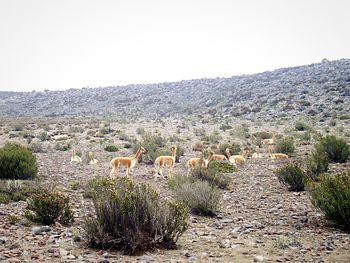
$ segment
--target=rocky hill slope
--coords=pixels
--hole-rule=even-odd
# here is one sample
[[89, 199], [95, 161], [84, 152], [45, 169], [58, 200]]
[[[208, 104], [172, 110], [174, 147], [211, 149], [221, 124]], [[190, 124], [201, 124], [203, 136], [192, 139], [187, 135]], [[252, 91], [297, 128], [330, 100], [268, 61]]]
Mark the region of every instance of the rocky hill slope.
[[225, 78], [187, 80], [179, 82], [152, 84], [141, 84], [115, 87], [71, 89], [63, 91], [29, 92], [0, 92], [0, 116], [37, 116], [102, 115], [115, 114], [125, 116], [167, 117], [173, 115], [206, 114], [221, 116], [242, 116], [246, 118], [259, 117], [269, 118], [289, 114], [293, 115], [304, 114], [326, 116], [346, 114], [350, 111], [350, 59], [331, 61], [323, 60], [321, 63], [289, 68], [284, 68], [269, 72]]

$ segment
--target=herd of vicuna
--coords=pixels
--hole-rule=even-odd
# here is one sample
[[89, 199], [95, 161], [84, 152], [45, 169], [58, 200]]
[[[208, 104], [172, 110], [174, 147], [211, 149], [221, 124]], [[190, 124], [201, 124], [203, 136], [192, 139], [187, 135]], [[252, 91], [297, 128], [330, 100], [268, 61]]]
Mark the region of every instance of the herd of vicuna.
[[[227, 161], [234, 165], [244, 165], [246, 161], [247, 153], [246, 151], [243, 155], [231, 155], [229, 147], [225, 151], [227, 156], [215, 153], [209, 149], [208, 156], [207, 158], [196, 157], [188, 160], [186, 164], [189, 170], [199, 167], [207, 168], [210, 161]], [[111, 160], [112, 169], [110, 174], [110, 178], [115, 179], [118, 175], [119, 167], [124, 167], [126, 170], [126, 176], [128, 176], [136, 164], [141, 155], [146, 153], [148, 151], [140, 145], [136, 152], [133, 156], [125, 157], [116, 157]], [[156, 176], [161, 175], [164, 179], [163, 172], [163, 168], [165, 167], [169, 169], [169, 175], [173, 174], [173, 170], [175, 162], [177, 147], [173, 145], [170, 149], [172, 154], [168, 156], [160, 156], [156, 158], [154, 163], [155, 167]], [[262, 145], [268, 146], [268, 152], [271, 159], [283, 159], [288, 158], [288, 155], [281, 153], [272, 153], [271, 145], [273, 145], [275, 141], [275, 135], [273, 135], [273, 138], [269, 139], [262, 140]], [[75, 149], [73, 149], [72, 152], [71, 162], [81, 162], [82, 160], [76, 153]], [[98, 162], [93, 153], [89, 151], [88, 155], [89, 163], [94, 164], [98, 163]], [[253, 159], [257, 159], [261, 158], [261, 154], [258, 146], [256, 151], [249, 156]]]

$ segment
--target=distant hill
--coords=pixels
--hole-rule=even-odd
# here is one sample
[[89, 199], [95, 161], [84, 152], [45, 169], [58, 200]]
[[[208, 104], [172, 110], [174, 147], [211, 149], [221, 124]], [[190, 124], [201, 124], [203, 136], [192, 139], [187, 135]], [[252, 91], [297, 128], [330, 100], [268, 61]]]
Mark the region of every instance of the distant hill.
[[334, 115], [350, 114], [350, 59], [342, 59], [335, 61], [324, 60], [320, 63], [288, 68], [283, 68], [269, 72], [225, 78], [187, 80], [178, 82], [133, 85], [113, 87], [72, 89], [61, 91], [31, 92], [0, 92], [0, 116], [10, 116], [14, 117], [27, 116], [91, 116], [115, 114], [123, 116], [147, 116], [151, 118], [197, 114], [220, 116], [239, 116], [247, 118], [255, 117], [270, 118], [288, 114], [295, 115], [299, 114], [318, 115], [328, 117]]

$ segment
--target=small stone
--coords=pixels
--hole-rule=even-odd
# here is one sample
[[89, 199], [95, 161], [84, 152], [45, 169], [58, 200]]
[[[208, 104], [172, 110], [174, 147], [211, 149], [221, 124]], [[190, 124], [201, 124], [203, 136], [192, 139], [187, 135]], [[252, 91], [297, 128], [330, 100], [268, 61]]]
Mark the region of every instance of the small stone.
[[147, 263], [150, 262], [155, 261], [155, 259], [149, 256], [145, 255], [139, 258], [141, 262]]
[[254, 260], [253, 258], [254, 262], [260, 262], [264, 261], [264, 257], [262, 255], [261, 255], [254, 256]]
[[52, 231], [50, 230], [52, 229], [48, 226], [34, 226], [36, 227], [32, 227], [31, 232], [34, 235], [38, 235], [44, 232]]
[[0, 244], [5, 244], [7, 242], [8, 238], [4, 237], [0, 237]]

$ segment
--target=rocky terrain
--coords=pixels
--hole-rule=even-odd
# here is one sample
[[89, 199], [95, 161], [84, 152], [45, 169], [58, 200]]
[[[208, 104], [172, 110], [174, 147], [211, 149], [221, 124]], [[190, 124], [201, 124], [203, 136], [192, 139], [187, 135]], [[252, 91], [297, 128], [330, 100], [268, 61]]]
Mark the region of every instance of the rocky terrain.
[[10, 116], [14, 117], [23, 116], [106, 116], [110, 115], [143, 117], [160, 117], [179, 116], [195, 114], [208, 114], [212, 116], [241, 116], [247, 119], [258, 118], [268, 118], [299, 114], [310, 115], [318, 115], [326, 117], [336, 113], [340, 115], [349, 113], [350, 83], [350, 59], [343, 59], [336, 61], [323, 60], [321, 63], [289, 68], [284, 68], [252, 75], [245, 75], [228, 78], [202, 79], [168, 83], [131, 85], [120, 87], [111, 87], [72, 89], [63, 91], [27, 92], [0, 92], [0, 116]]
[[[330, 134], [340, 137], [350, 143], [350, 60], [343, 59], [338, 61], [324, 61], [318, 64], [276, 70], [271, 72], [227, 78], [192, 80], [170, 83], [72, 90], [22, 93], [16, 92], [0, 92], [0, 147], [10, 140], [32, 148], [37, 159], [39, 172], [37, 184], [52, 185], [70, 197], [75, 219], [73, 225], [65, 226], [58, 223], [48, 226], [30, 224], [23, 216], [26, 205], [25, 201], [0, 204], [0, 262], [144, 262], [335, 262], [350, 262], [350, 234], [328, 223], [321, 212], [312, 205], [307, 192], [291, 192], [279, 182], [273, 171], [287, 162], [302, 162], [309, 155], [320, 136]], [[200, 156], [200, 152], [193, 149], [198, 141], [215, 149], [222, 143], [237, 143], [241, 148], [254, 146], [251, 134], [258, 132], [274, 132], [280, 137], [292, 137], [297, 151], [287, 160], [270, 160], [266, 147], [261, 148], [262, 158], [257, 160], [248, 159], [246, 164], [230, 175], [233, 180], [228, 190], [220, 190], [222, 194], [219, 211], [215, 217], [190, 215], [188, 230], [179, 238], [176, 249], [153, 249], [131, 257], [114, 250], [103, 250], [87, 248], [84, 238], [83, 223], [85, 218], [95, 215], [91, 199], [84, 198], [84, 186], [88, 180], [97, 176], [108, 177], [110, 170], [110, 160], [116, 156], [128, 156], [133, 153], [130, 145], [136, 141], [141, 141], [143, 132], [162, 135], [166, 140], [166, 148], [176, 143], [183, 148], [184, 154], [174, 168], [176, 174], [187, 174], [186, 162], [190, 157]], [[132, 177], [136, 182], [146, 182], [158, 191], [163, 198], [173, 197], [164, 179], [154, 179], [154, 166], [140, 162], [134, 169]], [[334, 174], [350, 169], [350, 160], [343, 164], [331, 163], [329, 173]], [[72, 147], [82, 153], [83, 163], [70, 163]], [[93, 150], [99, 162], [95, 165], [88, 164], [86, 154]], [[103, 150], [106, 145], [118, 146], [118, 151], [113, 153]], [[305, 124], [305, 130], [297, 130], [295, 124], [301, 121]]]

